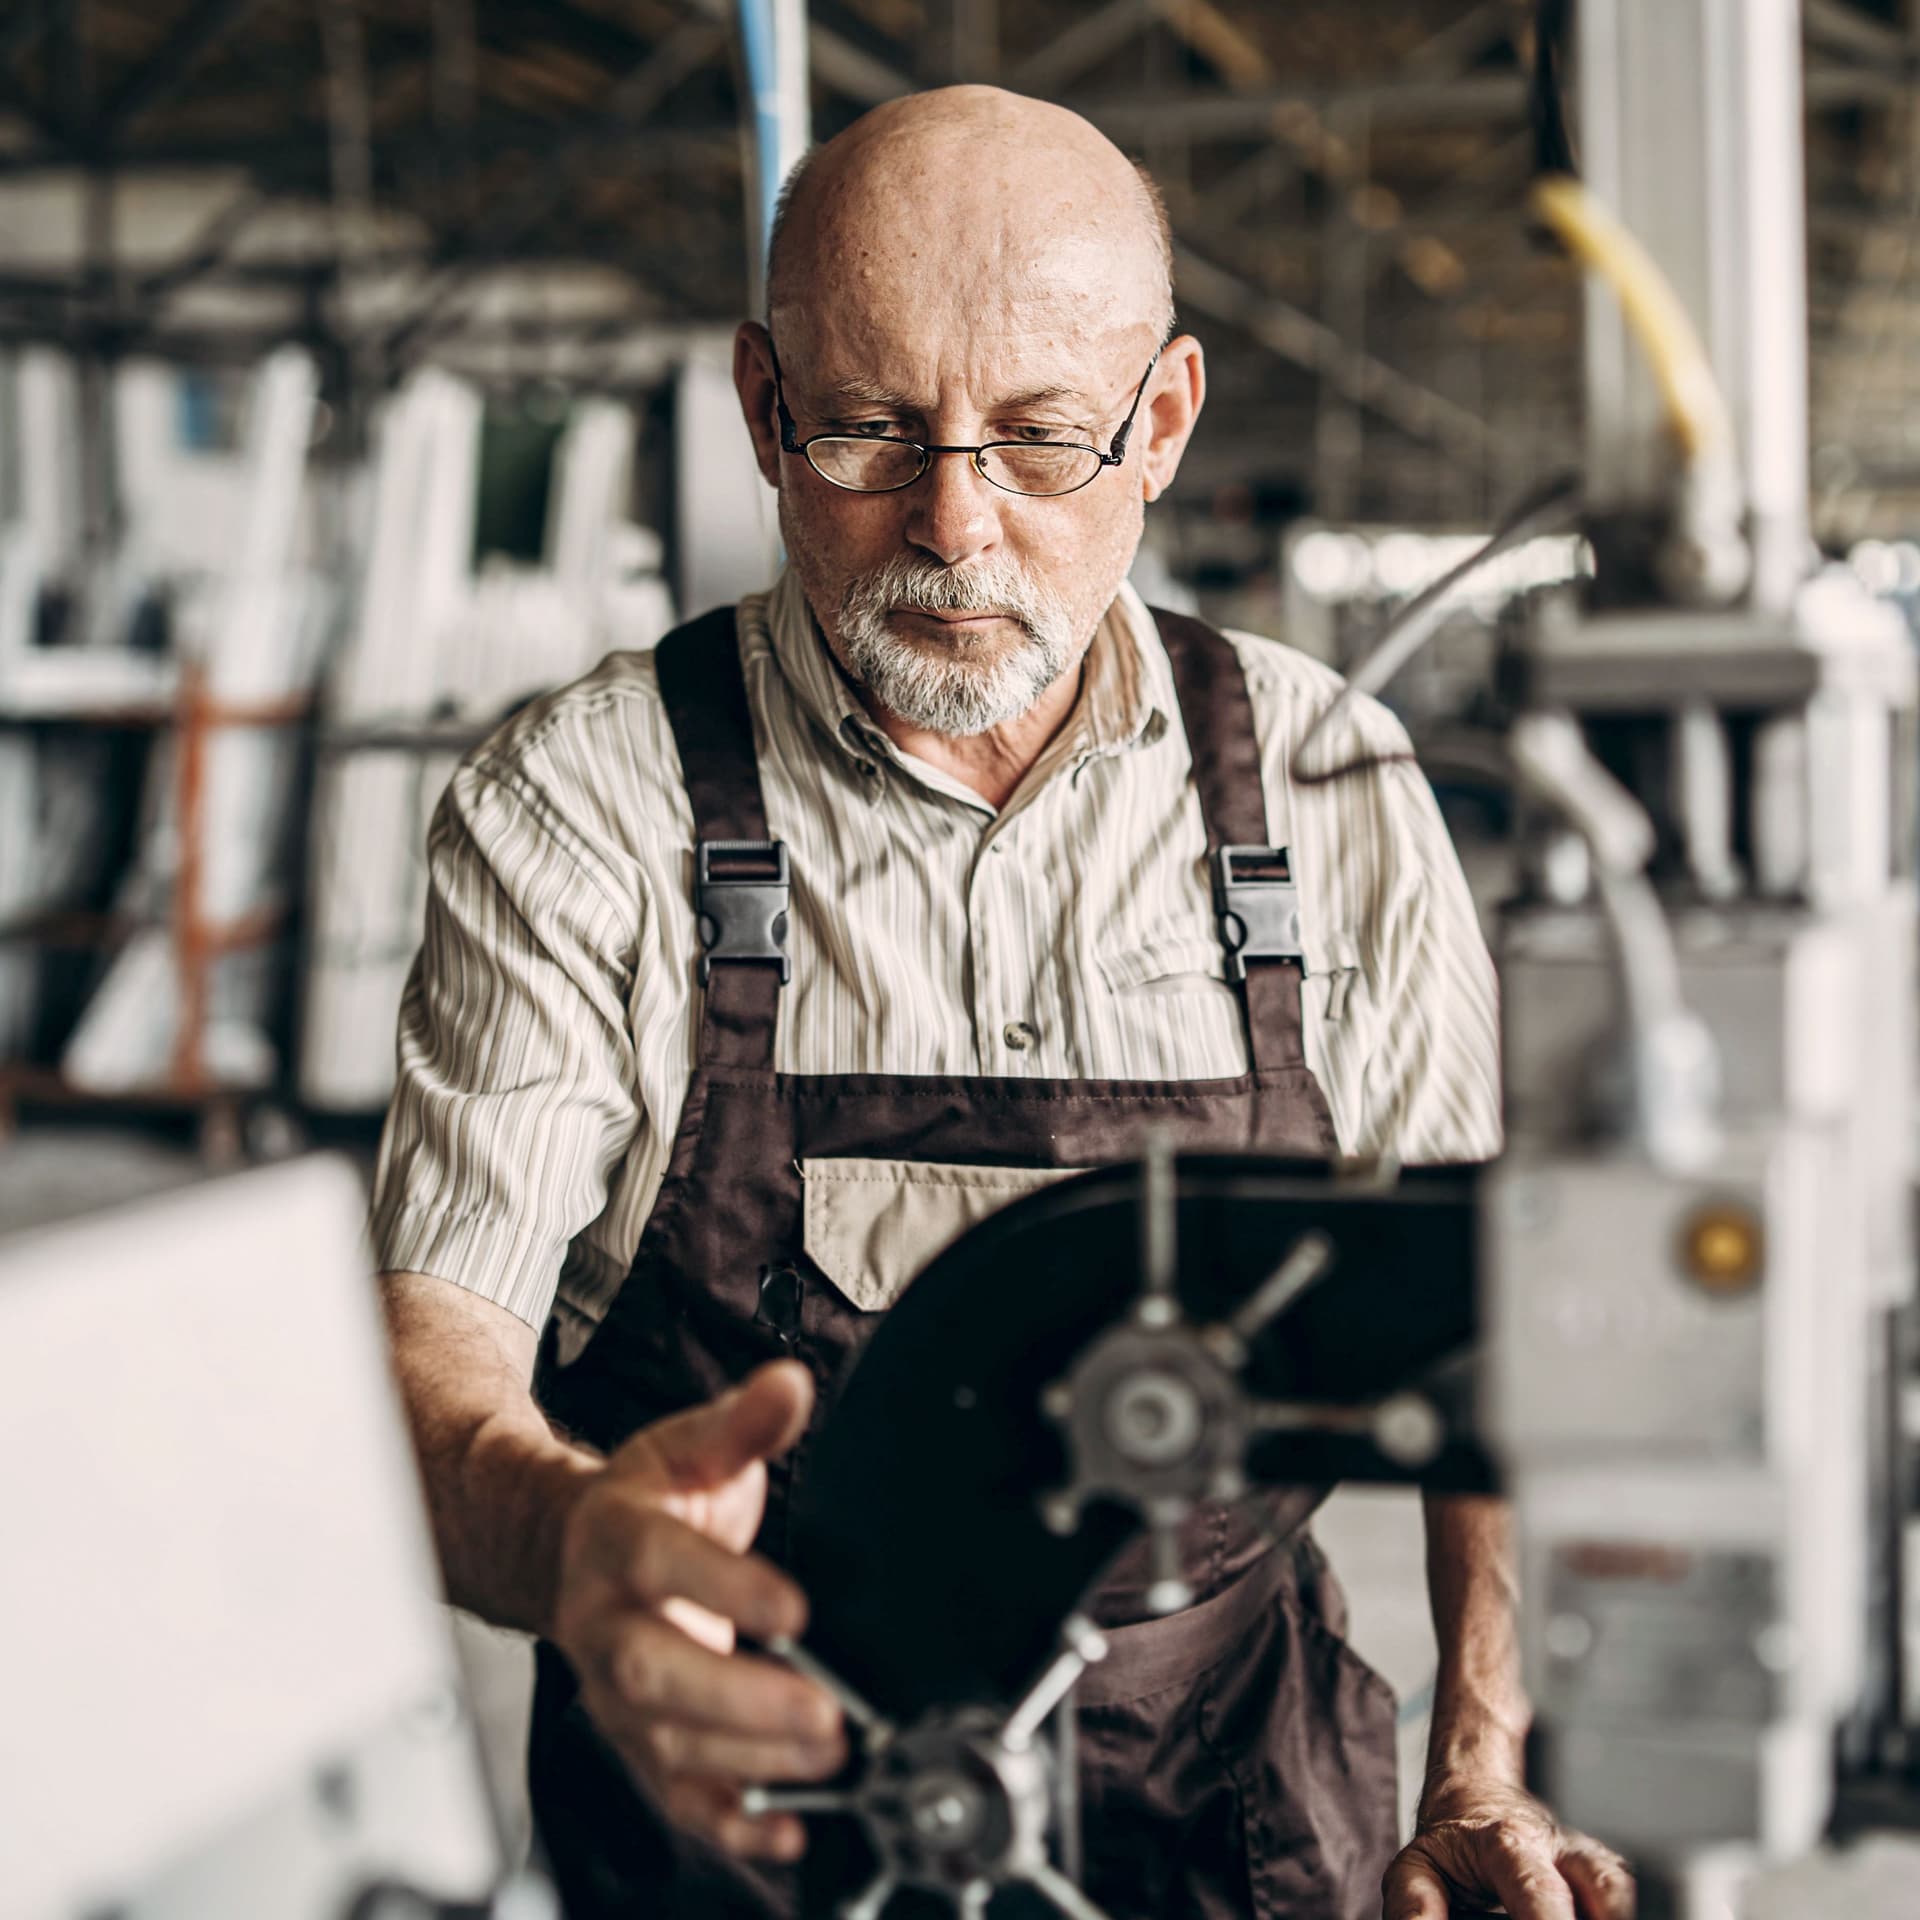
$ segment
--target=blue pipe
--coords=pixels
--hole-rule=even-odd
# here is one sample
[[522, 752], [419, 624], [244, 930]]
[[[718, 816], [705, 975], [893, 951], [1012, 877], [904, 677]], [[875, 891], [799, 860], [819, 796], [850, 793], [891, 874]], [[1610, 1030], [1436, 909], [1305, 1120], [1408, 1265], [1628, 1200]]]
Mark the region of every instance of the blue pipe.
[[754, 205], [759, 218], [749, 240], [749, 267], [754, 287], [764, 287], [765, 252], [780, 188], [781, 122], [774, 0], [739, 0], [738, 9], [745, 67], [752, 108]]

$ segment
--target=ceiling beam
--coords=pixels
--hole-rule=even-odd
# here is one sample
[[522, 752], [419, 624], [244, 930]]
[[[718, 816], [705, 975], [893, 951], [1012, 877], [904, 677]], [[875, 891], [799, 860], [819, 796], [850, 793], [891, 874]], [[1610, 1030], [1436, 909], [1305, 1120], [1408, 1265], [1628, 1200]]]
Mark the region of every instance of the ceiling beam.
[[1802, 0], [1807, 38], [1813, 43], [1869, 61], [1905, 61], [1913, 50], [1899, 26], [1867, 14], [1845, 0]]
[[1106, 4], [1082, 16], [1007, 75], [1005, 84], [1015, 92], [1048, 97], [1140, 35], [1163, 16], [1163, 0], [1108, 0]]
[[60, 0], [15, 0], [12, 10], [0, 23], [0, 107], [18, 114], [40, 135], [57, 146], [64, 146], [66, 131], [43, 103], [32, 98], [11, 67], [14, 59], [27, 52], [49, 32], [60, 9]]
[[[638, 358], [645, 363], [632, 369], [639, 384], [650, 385], [696, 341], [710, 341], [719, 330], [731, 330], [736, 318], [729, 313], [650, 314], [636, 308], [619, 334], [596, 322], [489, 323], [451, 342], [447, 359], [476, 380], [511, 385], [526, 377], [543, 378], [553, 373], [556, 354], [581, 346], [598, 348], [602, 366], [619, 373], [621, 359]], [[118, 351], [136, 351], [177, 364], [251, 367], [290, 339], [287, 324], [116, 326], [102, 331]], [[33, 344], [49, 338], [49, 320], [30, 312], [10, 312], [0, 305], [0, 344]], [[530, 375], [487, 363], [515, 347], [529, 348]], [[580, 367], [583, 378], [599, 371], [593, 366]]]
[[59, 9], [59, 0], [18, 0], [8, 17], [0, 21], [0, 65], [9, 64], [20, 54], [29, 50], [50, 28]]
[[1482, 0], [1480, 4], [1423, 40], [1397, 67], [1402, 73], [1424, 77], [1452, 75], [1467, 71], [1493, 49], [1514, 39], [1519, 16], [1508, 0]]
[[1910, 99], [1920, 73], [1920, 51], [1903, 47], [1898, 54], [1873, 65], [1838, 62], [1810, 63], [1806, 75], [1806, 98], [1811, 110], [1822, 111], [1861, 105], [1901, 105]]
[[[142, 143], [115, 153], [115, 166], [122, 174], [243, 170], [272, 189], [324, 191], [327, 183], [327, 144], [323, 130], [304, 133], [288, 130], [269, 136], [231, 136], [205, 140], [169, 139]], [[622, 165], [647, 171], [704, 166], [738, 168], [739, 126], [732, 119], [700, 125], [644, 127], [608, 132], [594, 143], [597, 155], [618, 157]], [[566, 130], [545, 116], [494, 109], [476, 122], [473, 139], [475, 154], [491, 161], [520, 148], [544, 156]], [[418, 127], [374, 138], [375, 179], [393, 180], [444, 155], [445, 139], [432, 128]], [[66, 148], [43, 147], [0, 153], [0, 177], [73, 172], [81, 162]], [[401, 194], [388, 192], [386, 199], [411, 211]]]
[[[1292, 114], [1279, 142], [1257, 148], [1253, 156], [1206, 189], [1210, 218], [1228, 230], [1239, 217], [1276, 194], [1300, 171], [1324, 178], [1328, 171], [1324, 158], [1294, 124]], [[1395, 68], [1400, 79], [1449, 80], [1464, 76], [1487, 53], [1511, 38], [1513, 13], [1506, 0], [1481, 0], [1481, 4], [1421, 42]], [[1276, 85], [1278, 77], [1266, 62], [1238, 88], [1243, 92]]]
[[[196, 280], [225, 289], [268, 290], [297, 288], [333, 280], [346, 264], [372, 279], [409, 277], [422, 281], [433, 269], [433, 258], [425, 247], [386, 246], [353, 254], [348, 262], [330, 248], [301, 253], [223, 258], [202, 269], [199, 261], [170, 263], [140, 277], [139, 290], [165, 296]], [[516, 253], [513, 259], [486, 271], [511, 272], [522, 267], [557, 270], [613, 269], [639, 282], [653, 274], [655, 259], [617, 251], [619, 242], [632, 239], [625, 231], [602, 225], [570, 244], [562, 242]], [[99, 289], [83, 274], [74, 271], [0, 269], [0, 298], [80, 305], [96, 298]]]
[[105, 144], [114, 145], [128, 126], [178, 91], [199, 64], [256, 6], [259, 0], [200, 0], [200, 4], [168, 33], [156, 52], [125, 80], [102, 108], [99, 131]]
[[[808, 25], [808, 53], [810, 72], [815, 78], [863, 106], [873, 106], [918, 91], [920, 84], [913, 76], [870, 53], [827, 24], [813, 18]], [[697, 11], [732, 31], [734, 16], [733, 0], [691, 0]]]
[[919, 84], [910, 76], [872, 55], [843, 36], [816, 22], [808, 27], [809, 62], [815, 76], [849, 98], [869, 107], [915, 92]]
[[[1496, 72], [1424, 76], [1401, 73], [1360, 84], [1328, 87], [1294, 87], [1232, 93], [1192, 89], [1069, 98], [1063, 102], [1115, 137], [1183, 136], [1198, 140], [1260, 140], [1306, 111], [1323, 118], [1363, 112], [1374, 126], [1521, 120], [1528, 110], [1529, 90], [1525, 75]], [[1805, 76], [1808, 105], [1817, 110], [1906, 98], [1920, 72], [1920, 55], [1904, 48], [1898, 60], [1874, 66], [1828, 61], [1810, 62]]]
[[439, 257], [443, 270], [414, 313], [389, 332], [382, 346], [390, 358], [421, 349], [445, 329], [446, 312], [475, 268], [499, 262], [544, 221], [572, 187], [582, 166], [596, 155], [607, 140], [625, 138], [684, 81], [726, 48], [728, 30], [710, 17], [687, 20], [662, 39], [644, 59], [614, 86], [594, 118], [561, 141], [476, 227], [443, 245]]
[[1264, 139], [1306, 111], [1322, 118], [1361, 112], [1376, 125], [1449, 121], [1483, 121], [1524, 116], [1528, 103], [1528, 85], [1523, 75], [1494, 73], [1464, 75], [1445, 79], [1395, 76], [1356, 86], [1292, 87], [1233, 93], [1167, 89], [1152, 92], [1069, 99], [1063, 102], [1111, 135], [1135, 138], [1157, 135], [1230, 140]]
[[609, 16], [566, 0], [541, 0], [536, 6], [503, 6], [491, 3], [477, 9], [476, 27], [494, 50], [509, 53], [523, 50], [530, 43], [540, 41], [570, 49], [611, 73], [625, 72], [647, 53], [650, 43]]
[[[1211, 64], [1230, 87], [1255, 88], [1274, 81], [1271, 63], [1263, 49], [1210, 0], [1108, 0], [1105, 5], [1078, 20], [1009, 74], [1005, 83], [1017, 91], [1049, 97], [1158, 23], [1178, 36], [1195, 55]], [[1399, 72], [1410, 77], [1463, 70], [1512, 34], [1512, 12], [1504, 0], [1484, 0], [1424, 42], [1400, 64]]]
[[1202, 191], [1209, 221], [1222, 234], [1231, 233], [1245, 217], [1275, 201], [1303, 172], [1311, 171], [1304, 157], [1278, 141], [1257, 147], [1248, 158], [1235, 164], [1229, 172], [1210, 182]]
[[1317, 374], [1328, 385], [1415, 440], [1441, 449], [1478, 473], [1493, 453], [1493, 436], [1487, 424], [1468, 409], [1422, 385], [1377, 358], [1347, 344], [1319, 320], [1263, 292], [1176, 242], [1176, 287], [1181, 305], [1233, 326], [1282, 359]]
[[35, 134], [72, 159], [71, 151], [65, 145], [66, 131], [43, 106], [31, 96], [15, 75], [0, 65], [0, 112], [10, 112], [25, 122]]
[[96, 61], [88, 30], [91, 24], [86, 0], [45, 0], [52, 37], [45, 64], [52, 101], [51, 113], [68, 143], [77, 147], [90, 143], [97, 112]]

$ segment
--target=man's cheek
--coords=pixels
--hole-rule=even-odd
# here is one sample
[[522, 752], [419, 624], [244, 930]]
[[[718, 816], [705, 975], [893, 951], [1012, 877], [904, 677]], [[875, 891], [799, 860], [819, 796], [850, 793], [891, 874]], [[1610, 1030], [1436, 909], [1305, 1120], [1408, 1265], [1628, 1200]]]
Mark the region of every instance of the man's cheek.
[[897, 507], [875, 511], [875, 503], [842, 493], [830, 501], [794, 499], [790, 514], [789, 549], [806, 555], [841, 581], [876, 568], [907, 549]]

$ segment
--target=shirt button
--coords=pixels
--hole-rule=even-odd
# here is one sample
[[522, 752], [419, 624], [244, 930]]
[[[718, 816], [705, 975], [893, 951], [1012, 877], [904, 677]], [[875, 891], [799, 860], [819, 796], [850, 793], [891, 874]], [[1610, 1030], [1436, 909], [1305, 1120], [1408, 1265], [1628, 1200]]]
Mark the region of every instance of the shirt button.
[[1027, 1022], [1016, 1021], [1008, 1024], [1003, 1030], [1003, 1040], [1010, 1049], [1023, 1052], [1032, 1048], [1037, 1043], [1038, 1035]]

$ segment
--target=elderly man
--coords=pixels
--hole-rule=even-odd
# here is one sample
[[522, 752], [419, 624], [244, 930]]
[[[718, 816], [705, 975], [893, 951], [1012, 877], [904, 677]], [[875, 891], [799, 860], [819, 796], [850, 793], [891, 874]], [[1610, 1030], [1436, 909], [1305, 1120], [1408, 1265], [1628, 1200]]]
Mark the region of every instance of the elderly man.
[[[882, 107], [814, 155], [791, 187], [773, 252], [768, 323], [739, 330], [736, 385], [792, 562], [774, 588], [542, 701], [463, 765], [436, 821], [427, 937], [407, 1000], [375, 1218], [398, 1356], [454, 1597], [544, 1637], [531, 1769], [537, 1814], [574, 1919], [791, 1912], [802, 1824], [742, 1814], [742, 1783], [828, 1777], [847, 1755], [833, 1703], [801, 1677], [733, 1643], [802, 1628], [805, 1600], [774, 1566], [804, 1447], [873, 1319], [954, 1229], [1055, 1171], [1131, 1155], [1154, 1125], [1185, 1146], [1475, 1160], [1498, 1145], [1493, 980], [1455, 857], [1393, 721], [1358, 700], [1323, 751], [1390, 758], [1328, 787], [1291, 781], [1293, 748], [1338, 682], [1287, 648], [1148, 611], [1125, 584], [1149, 503], [1170, 485], [1204, 397], [1201, 349], [1173, 332], [1166, 223], [1141, 175], [1075, 115], [984, 88], [953, 88]], [[1626, 1913], [1631, 1889], [1617, 1862], [1524, 1795], [1503, 1515], [1490, 1503], [1431, 1502], [1429, 1566], [1442, 1658], [1420, 1835], [1395, 1862], [1391, 1699], [1341, 1642], [1338, 1594], [1304, 1527], [1279, 1549], [1225, 1508], [1188, 1528], [1189, 1611], [1153, 1619], [1124, 1569], [1096, 1602], [1116, 1649], [1098, 1677], [1085, 1805], [1090, 1894], [1116, 1914], [1372, 1916], [1384, 1895], [1390, 1920], [1444, 1920], [1449, 1897], [1540, 1920]], [[1301, 897], [1303, 953], [1223, 954], [1210, 898], [1210, 847], [1284, 847]]]

